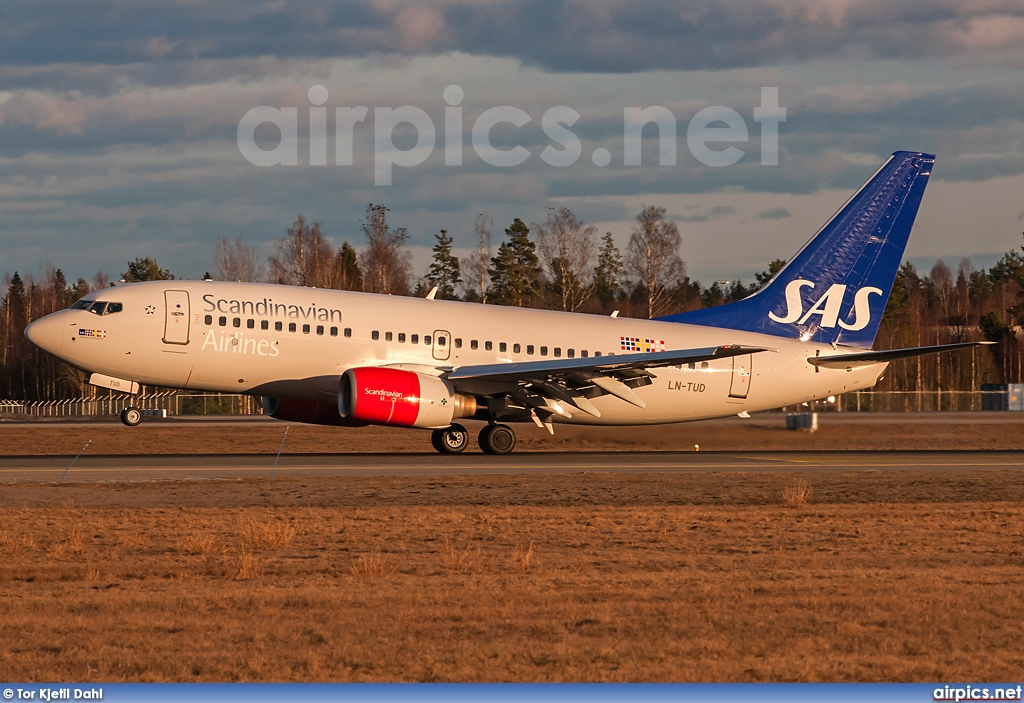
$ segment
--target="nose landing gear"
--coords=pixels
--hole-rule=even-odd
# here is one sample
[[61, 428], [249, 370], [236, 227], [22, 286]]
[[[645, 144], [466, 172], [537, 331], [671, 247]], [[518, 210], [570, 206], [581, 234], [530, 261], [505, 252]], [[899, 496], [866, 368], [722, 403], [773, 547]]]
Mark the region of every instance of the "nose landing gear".
[[129, 406], [120, 413], [120, 421], [127, 426], [132, 427], [139, 425], [142, 420], [142, 412], [140, 409], [133, 406]]

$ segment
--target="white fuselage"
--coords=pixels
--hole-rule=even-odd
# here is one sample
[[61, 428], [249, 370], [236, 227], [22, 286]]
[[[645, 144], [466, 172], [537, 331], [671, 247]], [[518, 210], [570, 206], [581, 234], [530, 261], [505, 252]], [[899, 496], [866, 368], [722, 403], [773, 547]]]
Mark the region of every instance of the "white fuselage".
[[557, 421], [607, 425], [656, 424], [709, 418], [775, 408], [874, 386], [887, 364], [881, 363], [847, 369], [820, 368], [807, 363], [807, 357], [837, 353], [831, 346], [760, 334], [685, 324], [276, 285], [203, 281], [164, 281], [119, 286], [100, 291], [87, 298], [121, 303], [120, 312], [102, 315], [75, 308], [55, 314], [50, 352], [86, 371], [164, 387], [288, 397], [336, 404], [340, 377], [349, 367], [398, 366], [434, 375], [462, 366], [551, 359], [733, 345], [769, 347], [770, 351], [694, 364], [652, 369], [653, 382], [634, 391], [647, 405], [643, 409], [609, 394], [593, 399], [601, 417], [583, 413]]

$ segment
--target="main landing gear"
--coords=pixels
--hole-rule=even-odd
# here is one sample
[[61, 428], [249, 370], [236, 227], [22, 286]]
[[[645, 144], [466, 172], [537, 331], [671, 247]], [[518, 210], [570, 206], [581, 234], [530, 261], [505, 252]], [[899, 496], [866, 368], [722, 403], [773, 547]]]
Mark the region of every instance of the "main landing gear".
[[431, 435], [431, 442], [435, 450], [441, 453], [454, 454], [461, 453], [469, 445], [469, 434], [465, 427], [456, 423], [443, 430], [434, 430]]
[[506, 425], [500, 424], [486, 425], [481, 431], [479, 435], [479, 444], [482, 450], [486, 453], [496, 455], [502, 455], [511, 453], [515, 447], [516, 441], [516, 437], [514, 431]]
[[[494, 455], [502, 455], [512, 453], [517, 440], [514, 431], [506, 425], [500, 424], [486, 425], [479, 434], [479, 445], [483, 452]], [[456, 423], [443, 430], [434, 430], [431, 435], [431, 443], [435, 450], [444, 454], [457, 454], [465, 450], [469, 443], [469, 434], [465, 427]]]
[[141, 410], [133, 406], [129, 406], [120, 413], [120, 421], [127, 426], [132, 427], [139, 425], [141, 423], [143, 415]]

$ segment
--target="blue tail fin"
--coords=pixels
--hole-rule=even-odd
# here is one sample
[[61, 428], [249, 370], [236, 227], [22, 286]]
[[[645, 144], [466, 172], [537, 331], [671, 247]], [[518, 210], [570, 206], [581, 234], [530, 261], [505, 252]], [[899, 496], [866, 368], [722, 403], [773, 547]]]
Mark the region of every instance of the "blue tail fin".
[[667, 316], [660, 320], [727, 328], [864, 348], [872, 345], [909, 237], [935, 158], [931, 153], [895, 152], [879, 170], [788, 263], [765, 287], [747, 298], [731, 304]]

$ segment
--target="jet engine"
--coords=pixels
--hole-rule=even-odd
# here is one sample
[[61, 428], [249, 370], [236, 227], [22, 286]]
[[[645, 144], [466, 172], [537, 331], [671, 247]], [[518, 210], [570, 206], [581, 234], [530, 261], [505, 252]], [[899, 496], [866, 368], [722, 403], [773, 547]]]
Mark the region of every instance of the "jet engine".
[[279, 420], [309, 424], [358, 427], [366, 424], [343, 418], [334, 404], [316, 402], [311, 400], [271, 397], [263, 396], [262, 401], [264, 414]]
[[366, 423], [407, 427], [439, 429], [449, 427], [454, 419], [473, 416], [477, 409], [476, 398], [455, 393], [451, 385], [441, 378], [404, 370], [376, 367], [350, 368], [342, 377], [339, 391], [338, 414], [343, 418]]

